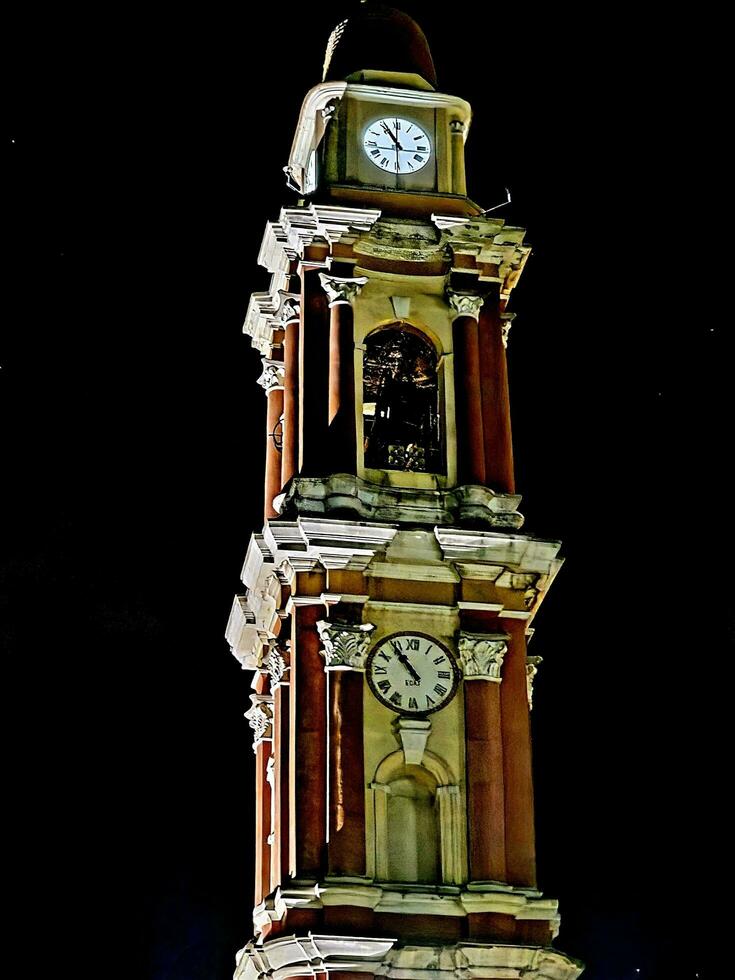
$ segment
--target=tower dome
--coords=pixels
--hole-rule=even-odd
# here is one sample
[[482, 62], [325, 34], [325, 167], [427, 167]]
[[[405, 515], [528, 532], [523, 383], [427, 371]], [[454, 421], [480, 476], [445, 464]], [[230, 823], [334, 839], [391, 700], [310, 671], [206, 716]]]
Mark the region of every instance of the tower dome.
[[325, 55], [323, 81], [345, 80], [370, 84], [390, 84], [422, 89], [436, 89], [437, 83], [434, 64], [426, 37], [417, 23], [404, 12], [382, 4], [362, 3], [357, 12], [339, 23], [331, 33]]

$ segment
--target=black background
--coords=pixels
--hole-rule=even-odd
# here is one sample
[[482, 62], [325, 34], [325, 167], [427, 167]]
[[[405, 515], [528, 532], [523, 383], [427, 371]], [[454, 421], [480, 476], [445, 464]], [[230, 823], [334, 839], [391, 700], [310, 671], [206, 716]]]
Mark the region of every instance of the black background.
[[[34, 14], [8, 31], [5, 268], [2, 404], [4, 456], [3, 641], [6, 670], [6, 856], [14, 936], [26, 965], [156, 980], [226, 980], [250, 931], [252, 867], [252, 753], [246, 720], [250, 679], [229, 654], [222, 635], [250, 533], [261, 524], [265, 398], [256, 383], [261, 363], [240, 332], [249, 296], [269, 283], [256, 259], [265, 223], [293, 200], [282, 175], [303, 95], [319, 78], [327, 33], [351, 3], [281, 4], [251, 10], [116, 7]], [[468, 98], [476, 114], [467, 147], [470, 195], [487, 208], [513, 193], [506, 221], [526, 227], [534, 251], [510, 306], [518, 315], [509, 348], [517, 475], [528, 531], [563, 539], [566, 563], [539, 617], [531, 652], [543, 656], [533, 715], [540, 883], [563, 904], [559, 947], [587, 961], [589, 979], [714, 977], [704, 943], [715, 949], [728, 923], [719, 720], [730, 683], [725, 618], [732, 585], [722, 563], [728, 500], [717, 472], [728, 459], [729, 364], [724, 351], [724, 318], [708, 297], [718, 257], [703, 223], [719, 210], [705, 163], [703, 94], [717, 88], [716, 24], [708, 34], [658, 21], [642, 29], [637, 8], [505, 12], [477, 4], [442, 8], [406, 3], [429, 37], [442, 89]]]

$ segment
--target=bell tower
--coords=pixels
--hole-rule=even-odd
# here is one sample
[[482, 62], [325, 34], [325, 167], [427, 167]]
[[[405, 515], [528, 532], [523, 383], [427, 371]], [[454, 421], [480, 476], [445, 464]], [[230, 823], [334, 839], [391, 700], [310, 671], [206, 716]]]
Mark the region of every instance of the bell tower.
[[346, 980], [370, 975], [451, 980], [458, 975], [535, 980], [575, 980], [583, 966], [552, 947], [560, 922], [556, 900], [542, 896], [536, 881], [530, 724], [533, 682], [540, 660], [526, 651], [535, 616], [561, 564], [559, 542], [525, 535], [514, 482], [506, 356], [511, 319], [507, 304], [530, 251], [521, 229], [487, 216], [467, 195], [463, 154], [472, 116], [467, 101], [440, 92], [426, 39], [412, 18], [391, 8], [365, 3], [334, 29], [327, 48], [323, 81], [305, 97], [285, 174], [300, 200], [267, 224], [258, 262], [271, 274], [270, 289], [251, 298], [244, 329], [263, 359], [262, 385], [267, 399], [265, 526], [252, 537], [227, 629], [229, 647], [253, 679], [248, 712], [256, 758], [256, 862], [254, 936], [237, 956], [236, 980], [327, 974]]

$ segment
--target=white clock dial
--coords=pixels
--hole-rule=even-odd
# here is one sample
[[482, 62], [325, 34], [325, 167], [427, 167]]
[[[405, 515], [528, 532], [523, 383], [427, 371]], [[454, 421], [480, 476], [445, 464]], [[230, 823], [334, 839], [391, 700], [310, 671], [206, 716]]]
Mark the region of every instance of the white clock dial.
[[368, 682], [375, 696], [394, 711], [410, 714], [426, 714], [439, 710], [449, 702], [456, 691], [459, 675], [454, 659], [447, 649], [431, 637], [417, 633], [400, 633], [387, 637], [379, 642], [368, 657], [366, 668]]
[[372, 122], [365, 131], [363, 139], [363, 149], [369, 160], [379, 168], [389, 173], [406, 174], [416, 173], [428, 163], [432, 151], [430, 139], [423, 129], [414, 122], [400, 117], [385, 117]]

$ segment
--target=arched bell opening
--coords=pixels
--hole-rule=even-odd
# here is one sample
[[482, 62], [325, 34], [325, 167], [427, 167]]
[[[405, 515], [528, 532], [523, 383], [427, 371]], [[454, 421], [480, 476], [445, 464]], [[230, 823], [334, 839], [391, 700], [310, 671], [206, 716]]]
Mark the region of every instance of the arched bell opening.
[[364, 465], [369, 468], [407, 472], [444, 473], [446, 468], [442, 443], [442, 421], [440, 407], [440, 384], [439, 357], [436, 349], [426, 335], [405, 322], [397, 322], [380, 328], [366, 337], [363, 360], [363, 433]]

